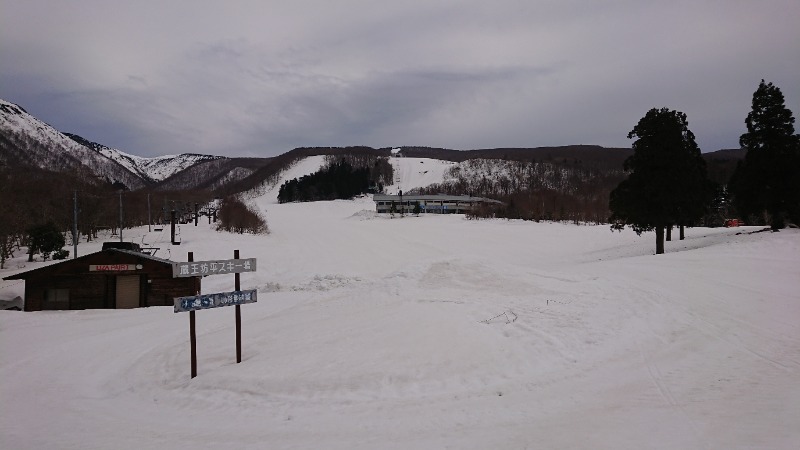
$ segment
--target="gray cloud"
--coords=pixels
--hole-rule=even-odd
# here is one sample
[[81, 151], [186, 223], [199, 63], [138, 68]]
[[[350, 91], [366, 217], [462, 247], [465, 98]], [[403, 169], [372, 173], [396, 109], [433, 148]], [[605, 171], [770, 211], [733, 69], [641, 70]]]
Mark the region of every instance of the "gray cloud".
[[460, 148], [586, 144], [629, 146], [626, 135], [649, 108], [665, 106], [685, 112], [701, 147], [707, 151], [737, 146], [752, 94], [762, 77], [782, 88], [791, 110], [800, 112], [800, 34], [795, 23], [800, 14], [800, 3], [787, 0], [756, 2], [704, 1], [652, 2], [630, 1], [415, 1], [390, 3], [352, 0], [273, 2], [243, 1], [141, 2], [5, 0], [0, 23], [0, 97], [18, 103], [55, 127], [141, 156], [194, 152], [234, 155], [274, 155], [298, 146], [329, 145], [424, 145]]

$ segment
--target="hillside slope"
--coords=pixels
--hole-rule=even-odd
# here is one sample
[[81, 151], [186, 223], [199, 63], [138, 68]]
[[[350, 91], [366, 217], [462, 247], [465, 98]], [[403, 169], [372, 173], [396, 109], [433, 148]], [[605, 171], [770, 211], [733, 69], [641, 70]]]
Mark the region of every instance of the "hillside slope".
[[[235, 364], [233, 312], [229, 307], [197, 312], [198, 377], [190, 380], [187, 315], [165, 308], [27, 313], [0, 311], [0, 375], [7, 382], [0, 384], [0, 434], [8, 448], [263, 448], [391, 449], [402, 448], [794, 448], [800, 435], [795, 423], [800, 411], [800, 328], [794, 318], [800, 314], [800, 232], [751, 233], [757, 229], [689, 229], [686, 240], [667, 243], [667, 254], [653, 257], [652, 234], [612, 233], [607, 227], [497, 220], [471, 221], [459, 216], [377, 217], [369, 200], [276, 204], [265, 201], [271, 234], [258, 236], [217, 233], [209, 225], [181, 226], [182, 245], [171, 247], [167, 231], [126, 230], [126, 235], [183, 261], [190, 250], [197, 261], [229, 258], [234, 248], [258, 260], [258, 272], [242, 274], [242, 288], [259, 290], [259, 302], [242, 306], [243, 362]], [[233, 276], [204, 277], [204, 293], [230, 291]], [[99, 242], [80, 245], [81, 254], [99, 248]], [[221, 416], [226, 426], [206, 426]]]

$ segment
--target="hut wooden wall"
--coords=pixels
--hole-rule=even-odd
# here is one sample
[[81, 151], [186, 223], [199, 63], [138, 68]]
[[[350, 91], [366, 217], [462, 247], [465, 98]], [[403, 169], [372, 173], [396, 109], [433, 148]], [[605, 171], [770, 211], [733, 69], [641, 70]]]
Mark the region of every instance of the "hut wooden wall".
[[[103, 251], [33, 271], [25, 276], [25, 311], [34, 311], [48, 309], [79, 309], [116, 308], [116, 277], [120, 275], [140, 275], [140, 307], [153, 306], [172, 306], [174, 297], [197, 295], [200, 291], [200, 278], [172, 278], [172, 267], [170, 263], [128, 253], [112, 251]], [[140, 265], [141, 269], [119, 272], [104, 272], [90, 271], [88, 266], [100, 264], [131, 264]], [[46, 299], [46, 292], [51, 289], [67, 289], [69, 293], [69, 303], [66, 308], [62, 305], [49, 305]]]

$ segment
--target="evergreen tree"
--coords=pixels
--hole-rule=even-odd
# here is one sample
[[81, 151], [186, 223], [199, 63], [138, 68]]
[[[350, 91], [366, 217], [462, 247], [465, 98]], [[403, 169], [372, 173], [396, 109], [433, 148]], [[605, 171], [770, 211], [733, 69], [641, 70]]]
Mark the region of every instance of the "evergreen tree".
[[707, 180], [705, 164], [684, 113], [663, 108], [659, 109], [653, 108], [643, 117], [629, 134], [628, 138], [638, 138], [632, 146], [635, 153], [624, 162], [624, 169], [631, 173], [610, 194], [611, 219], [617, 229], [629, 225], [639, 234], [646, 231], [656, 230], [656, 254], [664, 253], [664, 234], [666, 227], [673, 224], [688, 225], [701, 218], [705, 211], [713, 193], [713, 185]]
[[29, 245], [29, 262], [33, 260], [34, 253], [42, 253], [44, 261], [48, 259], [51, 253], [62, 249], [65, 245], [65, 238], [56, 225], [50, 222], [40, 225], [34, 226], [28, 229]]
[[745, 159], [740, 162], [730, 181], [730, 190], [734, 197], [734, 202], [740, 215], [751, 221], [767, 213], [772, 230], [784, 228], [787, 215], [795, 223], [800, 223], [800, 137], [794, 134], [794, 118], [791, 111], [785, 107], [783, 95], [778, 87], [761, 79], [761, 83], [753, 95], [752, 108], [746, 119], [747, 133], [740, 136], [740, 145], [747, 150]]

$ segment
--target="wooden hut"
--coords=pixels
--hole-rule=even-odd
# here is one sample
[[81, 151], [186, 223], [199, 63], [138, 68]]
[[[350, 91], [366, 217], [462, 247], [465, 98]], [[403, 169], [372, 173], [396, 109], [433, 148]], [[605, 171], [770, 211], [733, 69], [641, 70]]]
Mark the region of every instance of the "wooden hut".
[[200, 291], [200, 277], [173, 278], [172, 261], [159, 258], [134, 250], [106, 248], [99, 252], [6, 277], [5, 280], [25, 279], [24, 311], [94, 309], [122, 309], [153, 306], [172, 306], [174, 297], [197, 295]]

